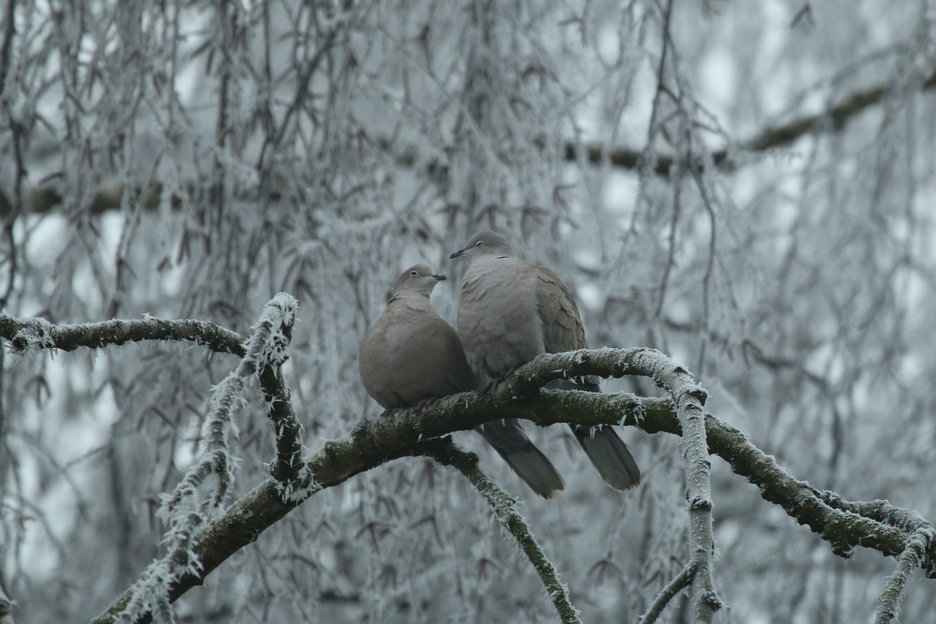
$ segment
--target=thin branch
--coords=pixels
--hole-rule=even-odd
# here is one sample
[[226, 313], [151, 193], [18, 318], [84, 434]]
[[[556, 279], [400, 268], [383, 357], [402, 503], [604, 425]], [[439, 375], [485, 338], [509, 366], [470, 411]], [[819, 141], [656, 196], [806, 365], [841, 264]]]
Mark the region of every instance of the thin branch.
[[661, 591], [657, 596], [646, 612], [639, 619], [639, 624], [653, 624], [658, 618], [669, 603], [680, 591], [692, 583], [696, 573], [698, 561], [692, 559]]
[[896, 568], [887, 580], [879, 600], [878, 610], [875, 619], [875, 624], [887, 624], [897, 620], [906, 585], [912, 572], [919, 568], [921, 564], [927, 557], [927, 553], [931, 548], [936, 538], [936, 531], [930, 526], [915, 531], [907, 541], [906, 548], [899, 558]]
[[12, 57], [11, 52], [12, 43], [16, 33], [16, 19], [15, 14], [16, 2], [12, 0], [8, 0], [6, 4], [6, 9], [4, 33], [4, 39], [0, 51], [0, 97], [5, 95], [10, 62]]
[[282, 381], [279, 370], [286, 358], [286, 352], [298, 309], [298, 302], [288, 294], [278, 293], [265, 306], [257, 322], [252, 327], [245, 354], [238, 366], [218, 384], [212, 395], [207, 421], [208, 434], [205, 450], [197, 463], [186, 473], [165, 506], [170, 517], [176, 506], [184, 499], [193, 496], [197, 487], [213, 472], [220, 481], [213, 502], [214, 508], [220, 508], [233, 477], [232, 469], [229, 464], [227, 436], [234, 415], [243, 403], [244, 380], [254, 374], [263, 377], [277, 399], [286, 401], [286, 408], [271, 398], [270, 418], [274, 421], [278, 451], [281, 443], [285, 446], [282, 454], [278, 453], [274, 470], [283, 476], [281, 483], [295, 476], [299, 468], [293, 468], [301, 443], [299, 436], [300, 426], [289, 404], [289, 390]]
[[17, 318], [0, 312], [0, 337], [9, 341], [14, 351], [22, 352], [32, 349], [58, 349], [64, 351], [72, 351], [80, 347], [97, 348], [134, 342], [155, 340], [164, 341], [188, 341], [208, 346], [212, 351], [243, 356], [246, 352], [243, 345], [246, 339], [239, 334], [213, 323], [195, 320], [171, 320], [149, 317], [139, 320], [126, 320], [116, 319], [102, 322], [71, 325], [54, 325], [40, 318]]
[[556, 569], [547, 557], [533, 535], [528, 524], [517, 509], [517, 501], [488, 478], [478, 467], [478, 459], [476, 455], [459, 450], [449, 436], [442, 438], [425, 441], [414, 447], [413, 452], [431, 457], [444, 465], [449, 465], [461, 472], [474, 486], [490, 505], [500, 523], [512, 534], [538, 574], [563, 623], [568, 624], [580, 624], [578, 613], [571, 603], [567, 586], [560, 581]]
[[662, 30], [661, 44], [662, 48], [656, 74], [656, 86], [651, 108], [651, 115], [647, 131], [647, 138], [638, 163], [642, 186], [649, 174], [656, 166], [657, 162], [656, 155], [653, 151], [657, 136], [661, 131], [665, 133], [664, 127], [665, 119], [661, 121], [662, 96], [668, 92], [666, 85], [666, 77], [667, 59], [672, 41], [669, 35], [673, 4], [672, 0], [668, 0], [662, 16]]
[[198, 487], [213, 473], [218, 477], [218, 485], [212, 497], [213, 508], [220, 509], [234, 476], [229, 460], [229, 452], [227, 440], [231, 422], [243, 403], [244, 379], [235, 371], [230, 374], [216, 386], [210, 401], [210, 405], [206, 421], [207, 434], [205, 438], [204, 447], [197, 462], [190, 467], [175, 488], [171, 496], [167, 497], [162, 506], [166, 516], [172, 519], [175, 515], [176, 510], [183, 502], [196, 496]]

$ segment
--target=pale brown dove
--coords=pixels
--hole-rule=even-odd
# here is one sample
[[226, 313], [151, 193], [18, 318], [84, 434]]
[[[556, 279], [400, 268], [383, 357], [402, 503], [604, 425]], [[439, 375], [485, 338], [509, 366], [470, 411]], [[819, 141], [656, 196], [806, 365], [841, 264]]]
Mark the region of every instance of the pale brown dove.
[[[433, 288], [440, 281], [446, 279], [444, 275], [436, 275], [425, 265], [415, 265], [401, 274], [384, 312], [362, 341], [359, 351], [359, 371], [362, 382], [369, 395], [386, 409], [413, 406], [452, 394], [479, 388], [479, 383], [467, 363], [463, 349], [455, 330], [435, 312], [429, 298]], [[532, 490], [545, 498], [550, 498], [554, 491], [565, 488], [562, 477], [551, 463], [532, 443], [515, 420], [506, 419], [487, 423], [477, 430]]]
[[[451, 254], [451, 258], [466, 257], [470, 263], [462, 279], [457, 327], [469, 364], [476, 373], [497, 381], [516, 368], [541, 354], [568, 351], [588, 347], [578, 309], [570, 291], [550, 269], [515, 258], [507, 239], [496, 232], [484, 231], [473, 236], [464, 248]], [[641, 472], [626, 445], [610, 425], [591, 427], [570, 425], [578, 441], [605, 482], [614, 489], [623, 490], [638, 485]], [[555, 380], [549, 387], [600, 392], [597, 379], [590, 376], [575, 380]]]

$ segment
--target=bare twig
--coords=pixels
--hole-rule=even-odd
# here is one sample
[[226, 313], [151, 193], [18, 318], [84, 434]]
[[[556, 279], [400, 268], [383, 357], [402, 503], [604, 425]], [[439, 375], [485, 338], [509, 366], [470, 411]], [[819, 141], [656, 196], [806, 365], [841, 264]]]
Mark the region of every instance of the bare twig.
[[450, 437], [446, 437], [422, 442], [413, 448], [414, 454], [421, 454], [431, 457], [444, 465], [449, 465], [461, 472], [474, 486], [490, 505], [500, 523], [512, 534], [538, 574], [563, 623], [568, 624], [580, 623], [577, 611], [571, 603], [567, 586], [559, 580], [557, 571], [545, 554], [533, 535], [528, 524], [517, 509], [517, 501], [493, 482], [477, 467], [478, 459], [476, 455], [460, 450], [455, 446]]
[[[7, 249], [7, 268], [6, 285], [0, 298], [0, 310], [6, 309], [14, 292], [18, 267], [18, 250], [14, 231], [18, 218], [24, 213], [23, 184], [27, 174], [23, 153], [23, 126], [17, 119], [13, 104], [14, 98], [7, 94], [12, 45], [16, 32], [16, 2], [11, 0], [6, 3], [4, 38], [0, 52], [0, 99], [3, 103], [5, 116], [8, 121], [12, 141], [15, 169], [12, 203], [10, 209], [11, 217], [4, 222], [3, 233]], [[7, 434], [7, 414], [5, 400], [6, 367], [2, 365], [6, 355], [4, 347], [0, 347], [0, 449], [6, 450]], [[0, 462], [0, 480], [6, 483], [6, 472], [9, 459], [5, 457]]]
[[0, 51], [0, 95], [4, 95], [6, 90], [9, 68], [11, 57], [11, 49], [13, 40], [16, 34], [16, 19], [15, 15], [16, 3], [11, 1], [6, 3], [6, 9], [4, 33], [4, 39]]
[[667, 61], [670, 54], [671, 39], [669, 35], [670, 22], [672, 15], [673, 1], [668, 0], [662, 16], [662, 29], [661, 44], [662, 48], [656, 74], [656, 87], [652, 103], [650, 121], [648, 126], [646, 143], [640, 158], [640, 173], [642, 182], [657, 165], [656, 155], [654, 151], [657, 136], [663, 129], [664, 120], [661, 120], [662, 99], [666, 92]]

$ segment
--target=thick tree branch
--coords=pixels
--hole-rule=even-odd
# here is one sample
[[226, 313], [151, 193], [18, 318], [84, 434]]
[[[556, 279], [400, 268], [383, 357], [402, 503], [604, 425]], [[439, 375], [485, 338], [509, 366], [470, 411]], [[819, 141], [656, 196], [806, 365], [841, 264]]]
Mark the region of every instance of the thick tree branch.
[[[351, 477], [398, 457], [411, 454], [410, 449], [424, 438], [440, 436], [459, 430], [470, 430], [488, 421], [506, 417], [528, 418], [541, 425], [572, 421], [582, 424], [622, 424], [637, 426], [649, 433], [681, 433], [672, 400], [636, 397], [632, 395], [546, 390], [537, 390], [535, 384], [564, 376], [588, 374], [619, 377], [625, 374], [624, 356], [647, 350], [604, 349], [595, 351], [545, 355], [517, 370], [492, 393], [465, 393], [448, 397], [425, 407], [390, 411], [378, 419], [361, 422], [351, 433], [327, 443], [306, 462], [316, 481], [306, 494], [340, 484]], [[851, 512], [832, 508], [823, 501], [823, 493], [783, 472], [772, 458], [760, 451], [739, 431], [707, 415], [706, 434], [710, 451], [727, 461], [735, 471], [759, 487], [765, 499], [780, 505], [792, 516], [832, 543], [835, 552], [846, 557], [851, 548], [859, 545], [878, 550], [886, 555], [898, 555], [904, 551], [909, 536], [901, 530]], [[284, 501], [274, 480], [264, 481], [205, 529], [194, 548], [202, 564], [201, 574], [189, 574], [176, 581], [169, 592], [173, 601], [203, 580], [206, 575], [301, 503], [298, 499]], [[133, 590], [128, 590], [96, 623], [111, 622]], [[601, 356], [586, 362], [585, 353]], [[609, 359], [612, 352], [622, 356], [617, 360]], [[934, 557], [930, 551], [927, 562]]]
[[[649, 433], [683, 434], [676, 404], [700, 405], [706, 395], [684, 370], [653, 349], [605, 349], [543, 355], [516, 370], [492, 392], [464, 393], [447, 397], [424, 407], [390, 411], [380, 418], [359, 423], [349, 434], [327, 443], [304, 462], [314, 481], [287, 499], [275, 479], [262, 482], [199, 533], [192, 548], [201, 566], [172, 581], [168, 597], [173, 601], [203, 580], [205, 576], [314, 493], [396, 458], [412, 454], [412, 447], [422, 440], [474, 428], [486, 422], [506, 417], [525, 418], [543, 426], [568, 421], [585, 425], [614, 424], [636, 426]], [[729, 463], [734, 471], [759, 487], [763, 498], [784, 508], [787, 513], [831, 543], [835, 553], [847, 557], [855, 546], [869, 547], [891, 557], [904, 553], [912, 532], [933, 525], [917, 515], [881, 502], [853, 503], [794, 479], [736, 429], [706, 415], [704, 436], [709, 450]], [[209, 324], [186, 321], [118, 321], [80, 326], [57, 327], [40, 320], [21, 320], [0, 314], [0, 335], [22, 348], [72, 348], [91, 347], [150, 339], [179, 339], [199, 341], [219, 351], [244, 352], [238, 335]], [[541, 389], [550, 380], [588, 375], [619, 377], [630, 374], [649, 375], [660, 385], [677, 389], [677, 401], [613, 394]], [[132, 586], [95, 622], [111, 622], [133, 595]], [[919, 564], [932, 575], [934, 556], [932, 544]]]
[[478, 467], [478, 459], [476, 455], [457, 449], [449, 436], [419, 443], [413, 450], [413, 455], [420, 454], [433, 458], [443, 465], [449, 465], [461, 472], [488, 502], [500, 523], [512, 534], [540, 577], [546, 591], [564, 624], [580, 624], [577, 611], [571, 603], [567, 587], [559, 580], [557, 571], [545, 554], [533, 535], [529, 526], [517, 509], [517, 501], [488, 478]]

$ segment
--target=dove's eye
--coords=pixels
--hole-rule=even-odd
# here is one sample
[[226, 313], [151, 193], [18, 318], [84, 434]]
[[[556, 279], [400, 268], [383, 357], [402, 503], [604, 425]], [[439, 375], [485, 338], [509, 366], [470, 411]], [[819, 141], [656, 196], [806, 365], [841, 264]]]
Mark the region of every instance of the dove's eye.
[[484, 243], [483, 241], [479, 241], [476, 243], [476, 247], [481, 247], [485, 244]]
[[409, 273], [410, 277], [418, 277], [419, 275], [419, 273], [418, 272], [414, 270]]

